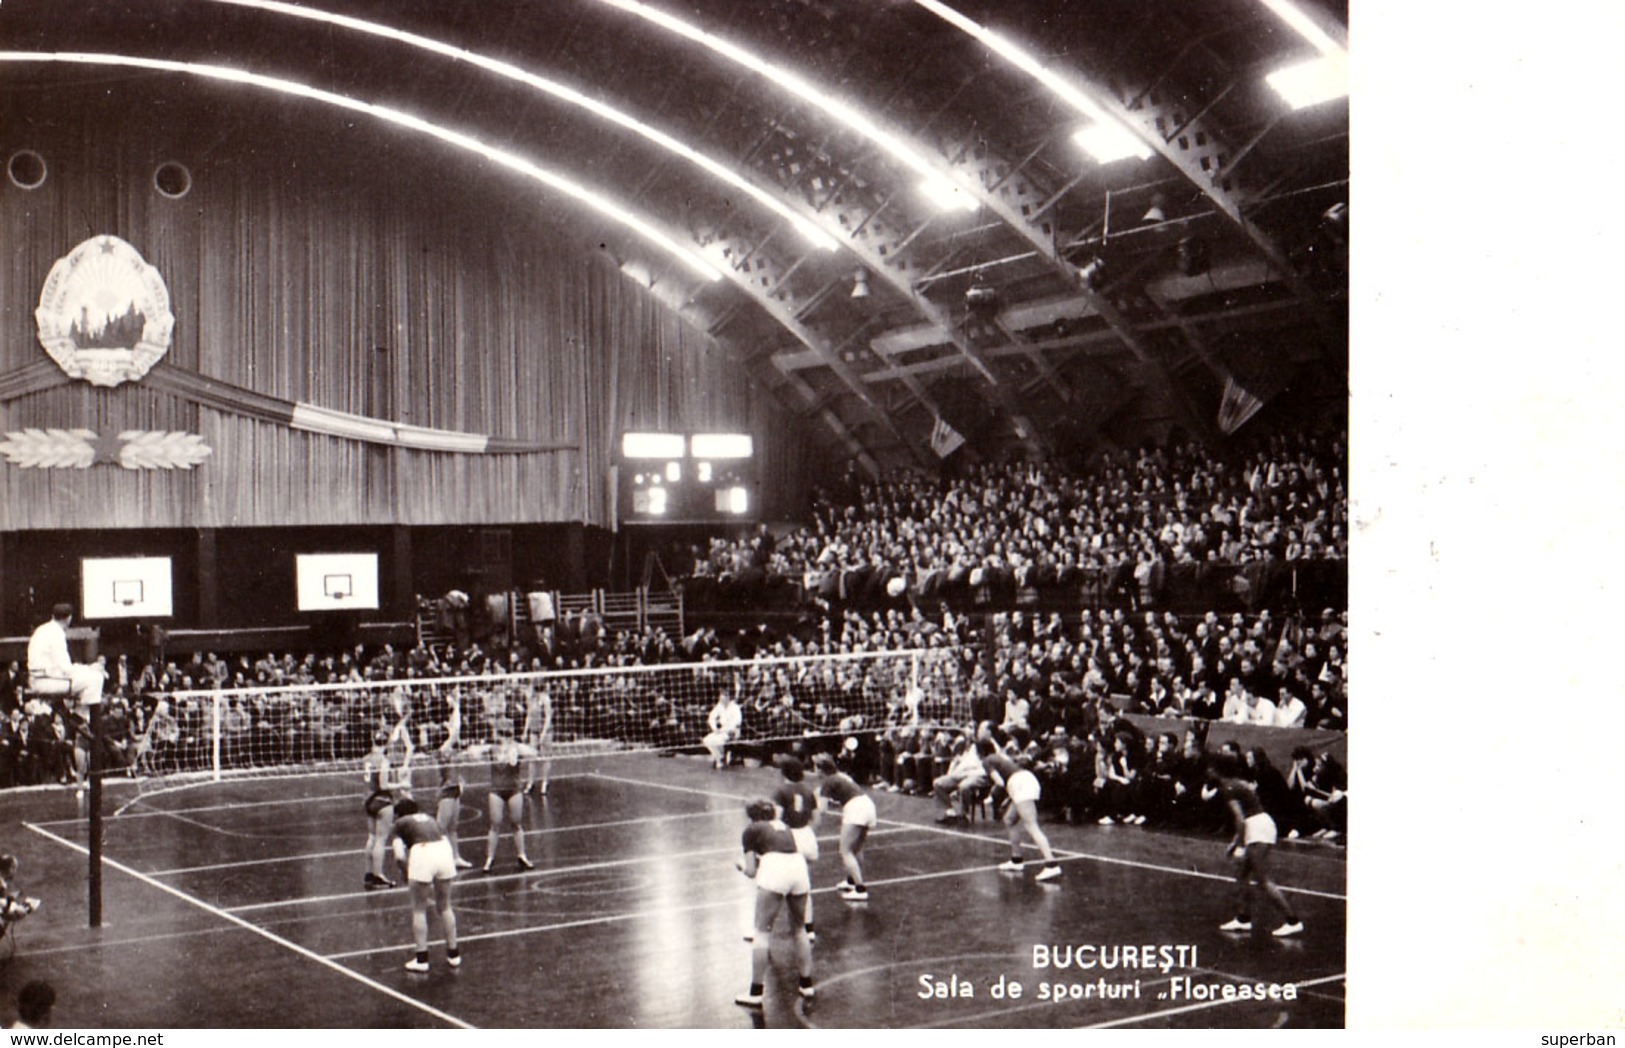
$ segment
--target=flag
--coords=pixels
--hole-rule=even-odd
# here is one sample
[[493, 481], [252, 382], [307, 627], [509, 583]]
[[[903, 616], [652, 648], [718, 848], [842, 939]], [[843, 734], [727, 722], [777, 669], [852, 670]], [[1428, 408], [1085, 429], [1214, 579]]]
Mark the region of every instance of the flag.
[[930, 444], [933, 451], [940, 458], [946, 458], [965, 443], [965, 438], [945, 421], [940, 417], [936, 417], [930, 439]]
[[1233, 377], [1227, 377], [1219, 409], [1217, 423], [1221, 431], [1228, 435], [1234, 433], [1260, 410], [1264, 402], [1239, 384]]

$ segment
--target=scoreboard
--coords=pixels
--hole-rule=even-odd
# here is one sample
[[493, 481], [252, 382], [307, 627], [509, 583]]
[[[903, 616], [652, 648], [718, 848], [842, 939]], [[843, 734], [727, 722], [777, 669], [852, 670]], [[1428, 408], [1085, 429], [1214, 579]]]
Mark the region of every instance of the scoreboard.
[[617, 499], [622, 523], [696, 523], [749, 521], [756, 511], [756, 468], [753, 437], [745, 433], [673, 433], [627, 432], [622, 435], [618, 468]]

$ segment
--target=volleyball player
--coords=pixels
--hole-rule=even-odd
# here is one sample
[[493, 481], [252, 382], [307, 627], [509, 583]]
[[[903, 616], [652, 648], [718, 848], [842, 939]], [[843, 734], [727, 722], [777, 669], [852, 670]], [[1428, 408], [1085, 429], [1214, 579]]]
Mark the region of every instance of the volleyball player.
[[545, 687], [538, 687], [533, 692], [527, 708], [526, 721], [522, 735], [524, 741], [534, 747], [538, 754], [540, 775], [534, 788], [537, 798], [545, 798], [548, 793], [551, 760], [548, 754], [552, 736], [553, 706], [549, 690]]
[[1245, 779], [1245, 764], [1239, 756], [1220, 752], [1209, 766], [1208, 775], [1216, 784], [1219, 794], [1230, 810], [1236, 827], [1235, 833], [1226, 853], [1237, 862], [1236, 889], [1236, 916], [1220, 926], [1220, 931], [1247, 932], [1253, 928], [1249, 889], [1254, 884], [1283, 911], [1285, 920], [1271, 932], [1275, 937], [1288, 937], [1303, 933], [1304, 926], [1285, 895], [1269, 876], [1269, 859], [1277, 839], [1277, 827], [1270, 815], [1266, 812], [1252, 784]]
[[[395, 887], [395, 883], [384, 875], [383, 868], [391, 822], [391, 809], [396, 801], [403, 771], [408, 777], [406, 781], [409, 787], [409, 768], [392, 768], [391, 751], [402, 752], [402, 747], [396, 740], [404, 731], [404, 718], [393, 731], [380, 728], [374, 736], [372, 749], [362, 758], [363, 779], [369, 787], [369, 794], [363, 806], [368, 818], [368, 836], [366, 846], [368, 869], [364, 879], [364, 889], [371, 890]], [[409, 738], [405, 745], [406, 761], [410, 759]]]
[[841, 812], [840, 856], [847, 875], [838, 887], [843, 901], [868, 902], [869, 894], [858, 856], [869, 832], [876, 825], [877, 815], [873, 800], [856, 781], [838, 769], [835, 758], [828, 754], [819, 754], [814, 759], [814, 765], [822, 777], [818, 790], [829, 810]]
[[1010, 804], [1002, 819], [1008, 829], [1011, 858], [999, 866], [1000, 871], [1021, 873], [1024, 869], [1024, 860], [1020, 843], [1023, 831], [1038, 848], [1044, 859], [1044, 865], [1034, 880], [1045, 881], [1061, 877], [1062, 873], [1048, 839], [1039, 824], [1036, 805], [1041, 793], [1040, 783], [1032, 772], [996, 746], [991, 738], [984, 738], [976, 744], [982, 749], [983, 766], [995, 783], [1002, 784]]
[[462, 856], [458, 831], [462, 795], [465, 784], [462, 768], [457, 752], [460, 741], [461, 705], [453, 694], [449, 699], [450, 711], [445, 729], [447, 738], [435, 749], [438, 778], [436, 821], [449, 842], [457, 869], [471, 868], [473, 864]]
[[[818, 809], [817, 795], [804, 781], [804, 764], [793, 755], [786, 755], [778, 761], [783, 780], [771, 799], [776, 807], [779, 818], [790, 830], [798, 851], [809, 865], [819, 857], [819, 849], [815, 826]], [[815, 940], [813, 901], [809, 894], [805, 914], [805, 930], [810, 940]]]
[[394, 855], [410, 887], [415, 954], [404, 966], [409, 971], [422, 973], [429, 971], [428, 948], [428, 906], [432, 893], [447, 946], [447, 962], [454, 968], [461, 964], [455, 913], [451, 907], [450, 888], [457, 872], [452, 847], [434, 819], [421, 812], [415, 801], [408, 797], [396, 802], [389, 840]]
[[736, 1003], [748, 1007], [762, 1006], [772, 927], [782, 906], [788, 906], [799, 977], [798, 989], [802, 997], [811, 999], [814, 995], [811, 946], [805, 930], [807, 900], [810, 893], [810, 883], [805, 860], [799, 852], [789, 828], [775, 817], [775, 806], [771, 801], [760, 799], [749, 803], [745, 809], [751, 822], [742, 835], [743, 857], [736, 865], [746, 876], [754, 879], [757, 886], [751, 981], [749, 991], [735, 998]]
[[489, 756], [491, 780], [488, 797], [489, 827], [486, 858], [482, 872], [491, 872], [499, 844], [500, 833], [505, 828], [511, 829], [516, 851], [516, 862], [521, 869], [528, 870], [535, 868], [526, 853], [522, 824], [524, 809], [524, 792], [528, 783], [521, 785], [521, 771], [538, 755], [532, 746], [517, 741], [513, 735], [513, 721], [505, 716], [498, 716], [494, 724], [495, 740], [487, 744], [479, 744], [470, 748], [468, 754], [475, 757]]

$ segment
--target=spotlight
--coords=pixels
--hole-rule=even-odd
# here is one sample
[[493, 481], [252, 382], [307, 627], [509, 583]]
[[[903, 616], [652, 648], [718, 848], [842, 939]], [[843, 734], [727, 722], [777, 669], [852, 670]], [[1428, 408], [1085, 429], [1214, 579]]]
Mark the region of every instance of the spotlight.
[[965, 302], [968, 309], [975, 314], [986, 316], [996, 313], [999, 307], [999, 293], [979, 276], [965, 294]]
[[1105, 260], [1097, 255], [1090, 259], [1079, 271], [1078, 276], [1081, 283], [1091, 291], [1098, 290], [1104, 285], [1107, 273], [1107, 266]]
[[870, 297], [871, 292], [868, 282], [866, 270], [860, 269], [854, 273], [852, 289], [850, 293], [851, 298], [860, 299]]

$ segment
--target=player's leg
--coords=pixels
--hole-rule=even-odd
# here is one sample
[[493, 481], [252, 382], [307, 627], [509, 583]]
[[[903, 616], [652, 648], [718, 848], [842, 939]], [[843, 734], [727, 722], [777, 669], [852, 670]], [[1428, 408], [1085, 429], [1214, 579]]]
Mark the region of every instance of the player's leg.
[[1039, 822], [1037, 810], [1037, 799], [1024, 796], [1018, 800], [1012, 800], [1010, 808], [1017, 813], [1018, 824], [1039, 850], [1044, 860], [1044, 866], [1037, 876], [1038, 880], [1051, 880], [1062, 875], [1050, 843]]
[[1280, 908], [1284, 915], [1284, 922], [1272, 931], [1275, 936], [1282, 937], [1299, 934], [1303, 929], [1303, 925], [1287, 897], [1274, 882], [1270, 874], [1270, 858], [1274, 848], [1268, 843], [1256, 842], [1247, 846], [1247, 861], [1253, 882]]
[[415, 957], [405, 965], [409, 971], [424, 972], [428, 971], [428, 919], [427, 912], [431, 890], [431, 884], [411, 879], [410, 886]]
[[[752, 943], [751, 966], [751, 979], [749, 991], [735, 999], [738, 1004], [749, 1006], [761, 1006], [766, 972], [768, 965], [772, 926], [785, 897], [758, 887], [754, 909], [754, 937]], [[794, 925], [796, 935], [802, 942], [806, 941], [798, 920]]]
[[488, 793], [488, 817], [489, 827], [487, 837], [487, 850], [483, 870], [487, 873], [491, 871], [497, 852], [500, 834], [506, 815], [506, 801], [494, 791]]
[[451, 904], [451, 889], [453, 881], [450, 877], [436, 878], [433, 884], [435, 904], [439, 914], [447, 947], [448, 962], [454, 967], [460, 965], [461, 961], [458, 939], [456, 916]]
[[811, 938], [803, 931], [797, 931], [808, 918], [809, 911], [807, 905], [810, 898], [810, 891], [786, 896], [786, 901], [791, 917], [799, 980], [798, 991], [802, 997], [810, 999], [813, 995]]
[[840, 851], [842, 863], [848, 877], [848, 887], [842, 894], [842, 898], [852, 901], [867, 901], [868, 892], [859, 856], [868, 833], [868, 827], [862, 823], [853, 823], [843, 823], [841, 830]]
[[512, 833], [516, 849], [518, 865], [524, 869], [532, 869], [533, 865], [527, 856], [524, 838], [523, 820], [524, 806], [524, 791], [518, 791], [506, 803], [508, 821], [512, 828]]
[[1252, 877], [1252, 849], [1244, 845], [1240, 851], [1230, 852], [1237, 870], [1233, 888], [1234, 908], [1234, 917], [1221, 926], [1219, 930], [1239, 932], [1251, 931], [1252, 927], [1250, 896], [1250, 884]]

